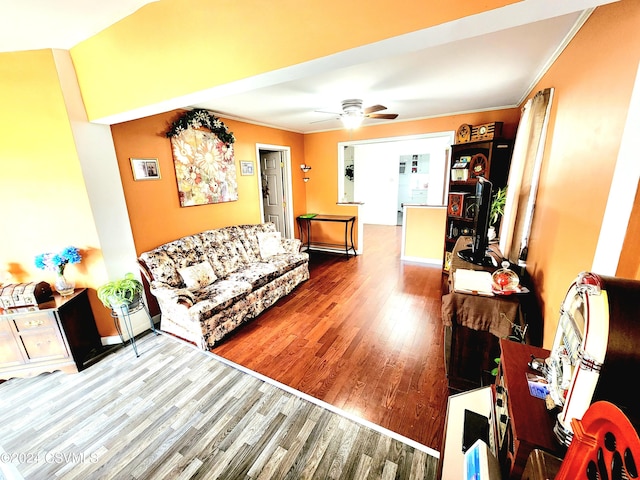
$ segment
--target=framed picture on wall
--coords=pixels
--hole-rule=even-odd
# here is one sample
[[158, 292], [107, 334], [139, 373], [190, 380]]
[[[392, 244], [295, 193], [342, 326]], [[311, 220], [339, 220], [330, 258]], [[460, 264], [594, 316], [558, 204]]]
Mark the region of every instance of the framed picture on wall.
[[254, 173], [254, 167], [253, 162], [249, 161], [242, 161], [240, 162], [241, 166], [241, 175], [253, 175]]
[[130, 158], [133, 175], [135, 181], [144, 180], [155, 180], [161, 178], [159, 166], [157, 158]]

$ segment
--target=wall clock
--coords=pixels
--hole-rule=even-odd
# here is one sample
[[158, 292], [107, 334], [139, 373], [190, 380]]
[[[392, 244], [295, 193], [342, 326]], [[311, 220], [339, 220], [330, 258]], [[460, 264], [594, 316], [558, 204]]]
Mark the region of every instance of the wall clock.
[[470, 141], [491, 140], [498, 137], [502, 134], [502, 130], [503, 122], [493, 122], [485, 124], [473, 126], [471, 129]]

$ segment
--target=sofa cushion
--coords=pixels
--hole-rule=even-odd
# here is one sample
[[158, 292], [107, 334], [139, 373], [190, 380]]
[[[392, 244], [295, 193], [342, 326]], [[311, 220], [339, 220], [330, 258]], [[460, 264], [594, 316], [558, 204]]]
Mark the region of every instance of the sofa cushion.
[[182, 278], [188, 290], [197, 290], [213, 283], [217, 278], [209, 261], [205, 261], [200, 263], [178, 269], [178, 271]]
[[268, 263], [254, 263], [249, 266], [241, 269], [229, 275], [226, 279], [230, 280], [250, 283], [253, 289], [258, 288], [273, 280], [281, 275], [276, 266]]
[[260, 250], [258, 240], [258, 234], [264, 232], [276, 232], [275, 224], [268, 222], [263, 224], [245, 225], [237, 226], [239, 234], [238, 236], [241, 240], [248, 255], [249, 259], [249, 263], [259, 262], [261, 261]]
[[228, 307], [249, 293], [252, 289], [251, 283], [245, 281], [229, 280], [218, 280], [212, 284], [195, 292], [196, 298], [196, 303], [188, 310], [191, 316], [198, 316], [206, 319], [215, 313]]
[[277, 273], [281, 275], [295, 268], [304, 263], [308, 263], [309, 255], [305, 252], [298, 253], [286, 253], [273, 256], [266, 260], [265, 262], [276, 267]]
[[281, 232], [258, 232], [257, 235], [261, 259], [266, 260], [275, 255], [285, 253], [285, 251], [282, 245]]
[[154, 280], [161, 282], [173, 287], [179, 288], [185, 285], [178, 271], [180, 269], [207, 260], [204, 254], [201, 241], [196, 235], [184, 237], [156, 248], [156, 249], [141, 254], [140, 258], [146, 265]]
[[182, 280], [171, 257], [168, 254], [162, 247], [160, 247], [153, 250], [141, 254], [140, 258], [145, 265], [151, 275], [152, 280], [165, 284], [172, 287], [180, 287], [182, 283]]
[[245, 266], [249, 263], [249, 257], [242, 243], [238, 237], [238, 234], [233, 227], [224, 227], [224, 228], [203, 232], [200, 236], [204, 254], [211, 264], [217, 277], [222, 278]]

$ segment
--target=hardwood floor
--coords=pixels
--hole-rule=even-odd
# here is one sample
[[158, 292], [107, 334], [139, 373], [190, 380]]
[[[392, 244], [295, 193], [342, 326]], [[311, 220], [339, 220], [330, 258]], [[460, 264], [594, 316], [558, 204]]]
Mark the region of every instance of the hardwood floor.
[[310, 263], [311, 278], [259, 317], [240, 328], [212, 351], [222, 357], [438, 451], [441, 446], [448, 391], [445, 375], [441, 315], [442, 274], [440, 268], [400, 261], [401, 226], [365, 225], [365, 254], [347, 259], [336, 255], [312, 252]]

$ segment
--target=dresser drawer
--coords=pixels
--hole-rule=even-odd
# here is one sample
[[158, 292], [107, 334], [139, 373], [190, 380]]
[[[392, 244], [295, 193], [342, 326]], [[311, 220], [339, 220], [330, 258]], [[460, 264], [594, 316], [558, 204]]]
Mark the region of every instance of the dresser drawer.
[[0, 318], [0, 368], [9, 367], [24, 364], [25, 359], [16, 341], [9, 322]]
[[21, 339], [29, 360], [36, 360], [60, 358], [70, 357], [63, 340], [55, 329], [44, 329], [41, 331], [34, 331], [21, 335]]
[[53, 328], [57, 329], [56, 321], [53, 313], [49, 312], [41, 312], [22, 316], [16, 316], [12, 318], [18, 332], [23, 332], [41, 328], [48, 329]]
[[0, 317], [0, 334], [7, 334], [11, 335], [12, 330], [10, 324], [11, 320], [1, 319]]

